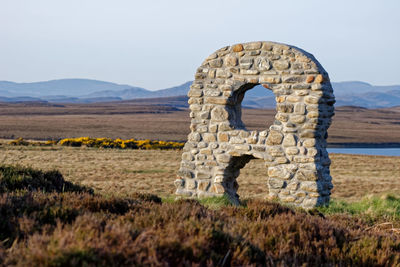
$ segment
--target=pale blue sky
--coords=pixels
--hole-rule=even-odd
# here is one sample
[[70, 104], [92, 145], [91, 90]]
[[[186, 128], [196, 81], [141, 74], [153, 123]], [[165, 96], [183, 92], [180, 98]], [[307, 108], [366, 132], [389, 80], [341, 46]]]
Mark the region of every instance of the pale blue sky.
[[27, 82], [66, 78], [88, 78], [128, 84], [153, 89], [160, 89], [180, 84], [193, 78], [195, 70], [209, 54], [221, 47], [239, 42], [266, 40], [281, 42], [297, 46], [313, 54], [329, 73], [333, 81], [359, 80], [378, 85], [400, 84], [400, 1], [396, 0], [353, 0], [337, 0], [333, 1], [313, 0], [259, 1], [245, 0], [204, 0], [200, 1], [176, 0], [163, 1], [159, 0], [138, 1], [126, 0], [0, 0], [0, 80]]

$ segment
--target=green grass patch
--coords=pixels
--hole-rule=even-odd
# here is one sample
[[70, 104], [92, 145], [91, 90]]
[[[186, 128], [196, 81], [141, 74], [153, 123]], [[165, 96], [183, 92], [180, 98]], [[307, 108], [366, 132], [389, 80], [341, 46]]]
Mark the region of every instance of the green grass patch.
[[325, 214], [337, 214], [344, 213], [352, 215], [358, 215], [372, 222], [379, 221], [400, 221], [400, 197], [392, 195], [381, 195], [383, 196], [364, 197], [361, 201], [350, 203], [343, 201], [332, 200], [328, 207], [319, 207], [318, 210]]
[[189, 201], [198, 203], [210, 209], [218, 209], [224, 207], [231, 206], [233, 205], [230, 201], [228, 197], [226, 195], [218, 197], [212, 197], [194, 198], [196, 199], [178, 197], [178, 199], [176, 195], [166, 195], [168, 196], [164, 196], [161, 198], [163, 203], [167, 203], [172, 204], [176, 202], [189, 200]]
[[230, 201], [228, 197], [229, 196], [223, 195], [225, 196], [215, 197], [210, 197], [200, 198], [198, 199], [199, 203], [211, 209], [219, 209], [219, 208], [233, 205]]
[[162, 203], [173, 203], [175, 202], [177, 198], [176, 195], [165, 195], [167, 196], [163, 196], [161, 197]]

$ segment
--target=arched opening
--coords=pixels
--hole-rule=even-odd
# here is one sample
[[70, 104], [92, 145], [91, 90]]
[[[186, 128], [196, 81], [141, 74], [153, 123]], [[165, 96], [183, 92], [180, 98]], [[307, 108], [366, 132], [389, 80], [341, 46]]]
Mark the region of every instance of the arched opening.
[[242, 86], [235, 92], [234, 97], [235, 104], [233, 108], [234, 117], [236, 128], [252, 131], [256, 130], [260, 132], [266, 130], [274, 121], [276, 103], [275, 96], [271, 89], [266, 88], [259, 84], [249, 83]]
[[[272, 90], [256, 83], [248, 83], [243, 85], [234, 93], [233, 97], [235, 105], [232, 108], [232, 110], [235, 129], [243, 129], [249, 131], [256, 131], [259, 132], [268, 130], [270, 126], [274, 123], [276, 111], [276, 101], [275, 96]], [[268, 178], [267, 169], [263, 158], [258, 158], [250, 155], [237, 156], [232, 158], [226, 172], [226, 188], [231, 189], [230, 195], [243, 199], [256, 196], [262, 198], [268, 195]]]
[[225, 186], [229, 192], [228, 191], [228, 195], [234, 197], [232, 201], [239, 203], [239, 193], [238, 195], [239, 184], [237, 180], [240, 174], [242, 168], [243, 169], [252, 159], [256, 159], [253, 156], [249, 155], [241, 155], [243, 156], [238, 156], [232, 157], [229, 163], [229, 165], [225, 170], [224, 176], [225, 178], [224, 180]]
[[257, 158], [251, 155], [244, 155], [232, 157], [228, 167], [225, 171], [225, 177], [224, 181], [226, 188], [230, 191], [228, 195], [236, 197], [232, 201], [237, 201], [253, 197], [265, 198], [269, 194], [267, 182], [268, 183], [267, 167], [266, 169], [264, 159]]

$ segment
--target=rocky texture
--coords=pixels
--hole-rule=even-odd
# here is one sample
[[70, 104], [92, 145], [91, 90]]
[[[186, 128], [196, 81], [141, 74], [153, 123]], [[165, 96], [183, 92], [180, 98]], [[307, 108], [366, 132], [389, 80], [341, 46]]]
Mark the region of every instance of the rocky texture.
[[[188, 197], [199, 197], [227, 195], [233, 203], [239, 203], [237, 178], [241, 170], [252, 158], [264, 159], [266, 166], [266, 182], [270, 188], [268, 198], [278, 198], [282, 201], [306, 208], [328, 204], [332, 187], [329, 165], [330, 161], [326, 148], [327, 131], [334, 113], [334, 97], [328, 74], [311, 54], [292, 46], [270, 42], [253, 42], [225, 47], [210, 55], [197, 70], [194, 81], [188, 94], [191, 113], [191, 132], [185, 145], [180, 169], [175, 184], [177, 188], [176, 194]], [[276, 98], [276, 119], [273, 125], [263, 131], [247, 131], [241, 119], [241, 105], [245, 92], [259, 84], [263, 85], [268, 90], [272, 90]]]

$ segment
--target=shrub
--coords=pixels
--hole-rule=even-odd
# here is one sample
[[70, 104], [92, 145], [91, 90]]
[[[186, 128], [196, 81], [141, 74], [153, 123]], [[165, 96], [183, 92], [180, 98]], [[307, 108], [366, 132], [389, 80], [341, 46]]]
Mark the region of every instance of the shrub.
[[[334, 266], [361, 265], [396, 266], [400, 264], [400, 235], [371, 226], [370, 220], [363, 220], [363, 214], [354, 218], [345, 214], [335, 214], [333, 210], [324, 210], [326, 218], [317, 212], [311, 213], [283, 206], [278, 203], [259, 200], [248, 200], [245, 206], [226, 205], [226, 199], [222, 198], [204, 199], [200, 201], [183, 199], [176, 201], [161, 202], [160, 198], [154, 195], [132, 194], [129, 198], [105, 197], [83, 190], [59, 191], [58, 179], [44, 178], [44, 173], [34, 174], [35, 170], [18, 167], [14, 169], [7, 167], [2, 172], [8, 176], [12, 173], [33, 178], [28, 179], [33, 185], [11, 183], [11, 186], [4, 184], [0, 199], [0, 265], [65, 266], [86, 265], [117, 266], [148, 265], [178, 266], [187, 265], [212, 266], [267, 266], [284, 266], [313, 265]], [[391, 209], [398, 199], [393, 197], [385, 198]], [[201, 203], [217, 207], [219, 209], [209, 208]], [[37, 182], [33, 177], [39, 177]]]
[[10, 141], [9, 144], [11, 145], [18, 146], [16, 145], [21, 146], [25, 146], [29, 145], [29, 142], [24, 140], [23, 138], [17, 138], [17, 139]]
[[10, 145], [19, 146], [19, 145], [24, 146], [32, 145], [33, 146], [50, 146], [58, 144], [64, 146], [80, 147], [82, 146], [100, 148], [107, 148], [130, 149], [141, 149], [145, 150], [154, 149], [174, 149], [172, 150], [183, 149], [184, 143], [178, 142], [172, 142], [151, 140], [147, 139], [145, 140], [141, 140], [129, 139], [125, 140], [121, 139], [101, 138], [80, 137], [78, 138], [70, 138], [62, 139], [58, 141], [50, 140], [44, 142], [40, 141], [27, 141], [22, 138], [15, 139], [9, 142]]
[[[76, 212], [72, 220], [60, 217], [46, 226], [41, 226], [42, 231], [32, 231], [12, 246], [5, 258], [6, 264], [25, 265], [29, 263], [35, 265], [72, 265], [76, 264], [121, 266], [126, 265], [220, 265], [224, 264], [229, 265], [301, 265], [306, 263], [310, 265], [395, 265], [400, 263], [400, 237], [369, 229], [363, 221], [356, 221], [356, 227], [348, 227], [337, 218], [333, 220], [291, 210], [276, 203], [261, 201], [249, 201], [247, 207], [226, 206], [216, 210], [206, 208], [197, 201], [189, 200], [182, 200], [172, 203], [156, 203], [152, 201], [115, 199], [103, 200], [98, 196], [86, 195], [76, 201], [77, 193], [64, 193], [62, 205]], [[47, 209], [55, 206], [54, 193], [47, 198], [44, 194], [34, 197], [46, 199], [47, 205], [36, 205]], [[115, 203], [125, 202], [122, 208], [114, 209]], [[29, 213], [30, 218], [38, 219], [38, 214]]]
[[19, 190], [38, 191], [53, 192], [93, 192], [93, 190], [89, 188], [73, 184], [73, 183], [64, 180], [63, 176], [57, 171], [43, 171], [37, 170], [30, 168], [18, 166], [14, 166], [0, 165], [0, 193], [11, 192]]
[[177, 142], [156, 141], [147, 139], [145, 140], [137, 140], [133, 139], [123, 140], [121, 139], [99, 138], [81, 137], [79, 138], [69, 138], [61, 140], [57, 143], [63, 146], [73, 146], [77, 147], [84, 146], [88, 147], [105, 148], [133, 149], [146, 149], [144, 150], [153, 149], [181, 149], [184, 144]]

